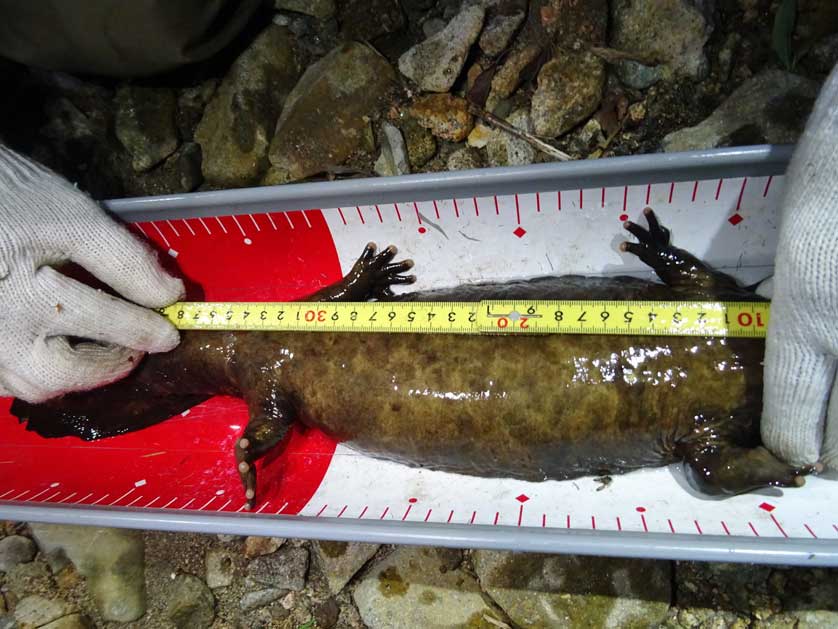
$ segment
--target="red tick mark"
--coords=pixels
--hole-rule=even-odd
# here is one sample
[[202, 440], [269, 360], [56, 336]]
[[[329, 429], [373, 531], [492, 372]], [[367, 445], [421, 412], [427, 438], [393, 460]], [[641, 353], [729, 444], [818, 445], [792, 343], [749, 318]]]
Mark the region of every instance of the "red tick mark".
[[424, 519], [424, 522], [427, 522], [429, 519], [431, 515], [432, 511], [432, 509], [428, 509], [428, 511]]
[[695, 202], [698, 188], [699, 184], [700, 183], [696, 180], [694, 183], [691, 200], [693, 202]]
[[473, 205], [475, 212], [475, 216], [479, 218], [479, 210], [478, 203], [476, 197], [473, 197]]
[[378, 205], [377, 204], [374, 206], [380, 223], [383, 223], [383, 218]]
[[726, 535], [730, 536], [731, 534], [728, 528], [728, 527], [724, 521], [721, 521], [721, 523], [722, 527], [726, 534]]
[[603, 207], [604, 209], [606, 197], [606, 191], [604, 187], [602, 187], [601, 190], [601, 207]]
[[546, 526], [547, 519], [546, 518], [546, 514], [542, 514], [542, 528], [545, 528]]
[[650, 202], [651, 184], [647, 184], [647, 188], [646, 192], [645, 203], [648, 206]]
[[748, 181], [748, 177], [744, 177], [738, 198], [736, 208], [737, 213], [740, 209], [744, 192]]
[[446, 522], [449, 523], [451, 522], [454, 512], [455, 511], [451, 510], [448, 517]]
[[591, 518], [591, 522], [592, 530], [596, 530], [596, 523], [595, 516], [592, 515]]
[[493, 525], [497, 525], [499, 517], [499, 512], [496, 512], [495, 515], [493, 523]]
[[362, 224], [365, 224], [365, 220], [361, 210], [359, 206], [356, 206], [356, 208], [357, 212]]
[[473, 511], [469, 524], [473, 524], [475, 520], [476, 516], [476, 511]]
[[323, 506], [317, 514], [316, 517], [320, 517], [320, 516], [328, 506], [329, 505], [325, 504]]
[[368, 506], [365, 506], [358, 517], [358, 519], [362, 519], [368, 509]]
[[339, 206], [337, 209], [341, 219], [344, 225], [347, 225], [347, 222], [345, 218], [341, 208]]
[[616, 517], [617, 530], [620, 531], [622, 531], [622, 526], [620, 516]]
[[456, 198], [453, 199], [453, 203], [455, 210], [455, 215], [458, 219], [460, 216], [459, 208]]
[[385, 509], [382, 513], [379, 519], [382, 520], [385, 518], [389, 511], [389, 506], [385, 508]]
[[715, 195], [715, 200], [719, 199], [723, 183], [723, 179], [719, 179]]
[[671, 533], [675, 534], [674, 533], [676, 532], [672, 522], [671, 519], [669, 519], [667, 520]]
[[763, 195], [763, 197], [766, 197], [773, 179], [773, 175], [771, 176], [769, 176], [769, 177], [764, 188]]
[[628, 186], [624, 186], [623, 204], [622, 209], [623, 213], [627, 213], [627, 196]]
[[346, 510], [347, 509], [347, 505], [344, 505], [338, 514], [337, 517], [340, 518]]
[[694, 520], [694, 524], [699, 535], [703, 535], [703, 532], [697, 520]]
[[773, 514], [771, 514], [770, 517], [772, 521], [773, 521], [775, 525], [784, 537], [788, 538], [787, 534], [781, 525]]
[[751, 522], [748, 522], [748, 524], [755, 536], [759, 537], [759, 533], [756, 530], [754, 526]]
[[808, 524], [804, 523], [804, 526], [809, 533], [813, 538], [817, 539], [817, 536], [813, 531]]
[[402, 220], [402, 219], [397, 203], [394, 203], [393, 205], [396, 212], [397, 217], [399, 222], [403, 221]]
[[561, 191], [557, 191], [557, 211], [561, 211], [562, 209], [562, 202]]
[[540, 194], [538, 193], [536, 193], [536, 198], [537, 212], [540, 213], [541, 211], [540, 198]]
[[[422, 225], [422, 222], [421, 215], [418, 208], [418, 204], [414, 201], [413, 204], [415, 212], [416, 217], [419, 225]], [[424, 231], [420, 231], [420, 233], [424, 233]]]
[[494, 204], [496, 212], [496, 215], [499, 215], [499, 204], [497, 196], [494, 196]]
[[434, 199], [433, 204], [435, 212], [436, 218], [439, 219], [441, 218], [437, 202]]
[[581, 210], [583, 207], [583, 191], [581, 188], [579, 191], [579, 206]]
[[516, 217], [517, 223], [519, 226], [521, 222], [520, 217], [520, 209], [518, 193], [514, 195], [515, 200], [516, 212]]
[[668, 203], [671, 204], [672, 202], [674, 191], [675, 184], [673, 181], [670, 185], [669, 195], [668, 199]]

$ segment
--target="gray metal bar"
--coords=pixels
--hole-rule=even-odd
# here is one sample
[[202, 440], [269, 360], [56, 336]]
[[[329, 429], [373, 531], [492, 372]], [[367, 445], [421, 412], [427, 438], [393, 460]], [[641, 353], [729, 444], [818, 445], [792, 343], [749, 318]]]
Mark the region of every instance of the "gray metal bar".
[[460, 197], [482, 196], [615, 185], [622, 185], [730, 177], [732, 171], [738, 176], [760, 176], [781, 174], [786, 170], [793, 146], [763, 145], [678, 153], [655, 154], [514, 167], [423, 174], [398, 177], [360, 179], [217, 191], [153, 197], [134, 198], [106, 201], [106, 207], [126, 220], [133, 221], [212, 216], [219, 213], [230, 214], [304, 209], [405, 201], [422, 201]]
[[755, 538], [604, 531], [564, 530], [503, 526], [350, 520], [293, 516], [268, 516], [256, 514], [227, 514], [164, 510], [141, 512], [120, 508], [105, 508], [14, 505], [0, 502], [0, 519], [187, 532], [287, 537], [311, 539], [522, 551], [658, 559], [697, 560], [814, 566], [838, 566], [838, 541], [773, 538]]

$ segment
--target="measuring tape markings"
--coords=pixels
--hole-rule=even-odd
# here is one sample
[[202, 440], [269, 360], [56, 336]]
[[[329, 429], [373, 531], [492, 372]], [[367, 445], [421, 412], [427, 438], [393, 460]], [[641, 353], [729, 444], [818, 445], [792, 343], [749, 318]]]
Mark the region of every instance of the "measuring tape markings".
[[477, 302], [181, 302], [160, 310], [178, 329], [191, 330], [306, 331], [325, 332], [452, 334], [583, 334], [618, 335], [764, 337], [769, 318], [769, 303], [763, 302], [621, 301], [562, 300], [486, 300]]

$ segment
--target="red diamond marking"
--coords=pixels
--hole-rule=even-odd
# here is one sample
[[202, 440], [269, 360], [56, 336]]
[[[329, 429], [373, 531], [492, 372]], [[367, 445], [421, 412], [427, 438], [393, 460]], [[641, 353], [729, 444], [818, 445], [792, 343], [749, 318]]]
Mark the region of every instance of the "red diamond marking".
[[519, 238], [521, 238], [527, 233], [526, 230], [519, 226], [513, 232], [513, 234], [517, 236]]
[[738, 213], [734, 213], [728, 220], [733, 226], [737, 225], [744, 220], [742, 216]]
[[412, 504], [417, 502], [417, 498], [413, 497], [412, 497], [410, 498], [409, 498], [408, 502]]
[[770, 503], [764, 502], [759, 505], [759, 508], [771, 513], [776, 507]]
[[523, 494], [520, 495], [516, 497], [517, 502], [518, 501], [522, 503], [523, 503], [529, 500], [529, 498], [527, 495]]
[[637, 506], [639, 507], [636, 507], [636, 511], [640, 513], [644, 513], [646, 510], [646, 508], [641, 506]]

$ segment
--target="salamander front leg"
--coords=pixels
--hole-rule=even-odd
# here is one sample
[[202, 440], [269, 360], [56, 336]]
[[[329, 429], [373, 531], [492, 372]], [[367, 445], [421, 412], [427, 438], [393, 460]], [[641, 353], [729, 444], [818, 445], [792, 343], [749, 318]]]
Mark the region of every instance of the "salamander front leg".
[[256, 462], [281, 441], [288, 432], [293, 422], [291, 405], [282, 398], [269, 396], [249, 403], [250, 417], [248, 424], [235, 446], [235, 454], [238, 472], [245, 490], [246, 508], [251, 509], [254, 505], [257, 491]]
[[653, 269], [663, 282], [674, 289], [705, 294], [709, 297], [718, 298], [728, 294], [734, 294], [740, 297], [746, 290], [738, 285], [732, 277], [712, 269], [696, 257], [685, 250], [672, 246], [670, 242], [671, 235], [668, 229], [660, 225], [652, 209], [647, 207], [643, 212], [648, 225], [648, 230], [629, 220], [624, 223], [624, 228], [637, 238], [638, 242], [622, 242], [619, 248], [636, 256]]
[[393, 296], [391, 286], [397, 284], [410, 284], [416, 281], [415, 275], [402, 275], [415, 265], [410, 259], [398, 262], [392, 262], [397, 252], [396, 247], [391, 245], [376, 255], [376, 244], [368, 243], [361, 255], [347, 275], [340, 281], [315, 293], [302, 301], [365, 301], [371, 299], [386, 299]]

